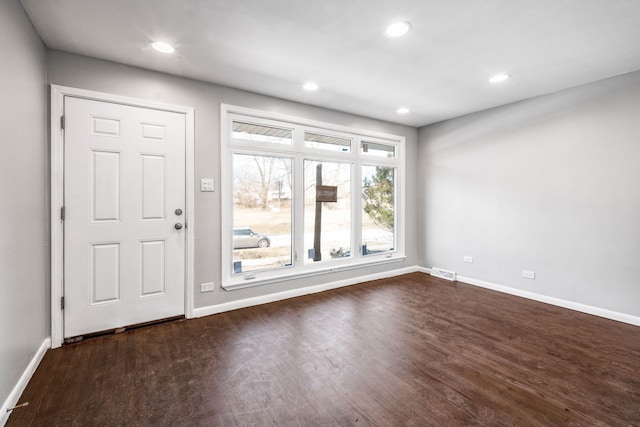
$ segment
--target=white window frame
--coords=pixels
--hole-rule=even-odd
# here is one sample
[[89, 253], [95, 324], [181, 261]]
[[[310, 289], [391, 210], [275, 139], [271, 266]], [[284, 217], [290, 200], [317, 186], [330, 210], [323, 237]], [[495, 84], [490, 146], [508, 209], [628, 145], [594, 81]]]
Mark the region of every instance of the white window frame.
[[[399, 262], [405, 260], [405, 160], [404, 153], [405, 137], [355, 128], [237, 106], [221, 104], [221, 176], [220, 185], [222, 212], [221, 231], [221, 245], [222, 287], [226, 290], [238, 289], [293, 279], [364, 267], [368, 265]], [[232, 158], [234, 154], [248, 154], [293, 158], [292, 221], [292, 267], [233, 274], [233, 177]], [[304, 203], [298, 201], [304, 200], [304, 177], [302, 172], [305, 160], [350, 163], [352, 186], [351, 199], [351, 257], [333, 260], [328, 259], [318, 263], [305, 263], [306, 251], [304, 247]], [[395, 245], [393, 250], [377, 254], [362, 255], [362, 199], [360, 194], [362, 183], [361, 166], [381, 166], [395, 168], [394, 184], [395, 188], [394, 233]], [[243, 140], [232, 138], [232, 124], [234, 120], [284, 128], [293, 129], [293, 140], [291, 145]], [[352, 139], [351, 152], [346, 152], [307, 147], [304, 142], [304, 131]], [[395, 147], [395, 157], [391, 158], [361, 153], [361, 139]]]

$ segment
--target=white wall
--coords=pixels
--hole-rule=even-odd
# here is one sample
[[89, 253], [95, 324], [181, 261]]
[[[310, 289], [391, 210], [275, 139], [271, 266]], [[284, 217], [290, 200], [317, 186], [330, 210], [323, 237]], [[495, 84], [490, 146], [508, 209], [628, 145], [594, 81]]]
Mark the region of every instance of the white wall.
[[48, 250], [47, 151], [46, 113], [47, 109], [46, 82], [46, 49], [17, 0], [0, 0], [0, 50], [2, 57], [0, 68], [0, 81], [4, 87], [0, 101], [0, 129], [2, 153], [0, 157], [0, 275], [0, 405], [4, 402], [40, 346], [49, 335], [48, 282]]
[[[220, 103], [258, 109], [348, 126], [389, 133], [406, 137], [407, 163], [407, 229], [406, 261], [386, 266], [380, 265], [321, 276], [225, 292], [219, 288], [221, 278], [220, 251], [220, 224], [221, 210], [219, 193], [201, 193], [196, 187], [195, 200], [195, 307], [201, 307], [331, 282], [384, 271], [393, 268], [402, 268], [415, 265], [416, 261], [416, 205], [413, 196], [416, 190], [415, 182], [411, 177], [415, 176], [415, 161], [417, 153], [417, 129], [274, 98], [239, 90], [67, 53], [56, 51], [49, 51], [49, 83], [163, 102], [195, 107], [195, 179], [197, 188], [200, 178], [213, 177], [220, 183]], [[216, 291], [212, 293], [199, 293], [199, 283], [216, 282]]]
[[[640, 316], [640, 87], [640, 71], [568, 90], [424, 127], [419, 130], [420, 198], [419, 206], [420, 244], [418, 251], [420, 264], [454, 270], [463, 276], [634, 316]], [[523, 269], [536, 271], [536, 281], [520, 278]], [[473, 265], [462, 262], [464, 255], [473, 256]]]

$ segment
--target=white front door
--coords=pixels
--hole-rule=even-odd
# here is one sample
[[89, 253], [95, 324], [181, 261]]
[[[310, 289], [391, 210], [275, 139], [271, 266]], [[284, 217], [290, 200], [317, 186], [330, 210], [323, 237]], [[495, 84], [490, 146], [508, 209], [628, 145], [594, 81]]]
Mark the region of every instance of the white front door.
[[64, 154], [64, 200], [65, 210], [64, 233], [64, 337], [71, 337], [184, 314], [185, 264], [185, 114], [176, 113], [77, 98], [66, 96], [64, 100], [65, 129]]

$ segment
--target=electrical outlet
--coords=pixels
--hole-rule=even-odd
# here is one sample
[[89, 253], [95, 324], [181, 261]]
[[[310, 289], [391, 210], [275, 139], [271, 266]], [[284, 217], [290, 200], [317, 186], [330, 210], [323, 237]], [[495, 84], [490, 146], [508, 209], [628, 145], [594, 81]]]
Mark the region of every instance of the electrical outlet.
[[535, 272], [526, 270], [522, 270], [522, 277], [525, 278], [535, 280]]
[[471, 256], [464, 256], [464, 258], [463, 256], [464, 262], [469, 263], [473, 263], [473, 257]]
[[210, 283], [203, 283], [199, 286], [201, 286], [201, 293], [204, 292], [210, 292], [214, 291], [214, 283], [212, 282]]

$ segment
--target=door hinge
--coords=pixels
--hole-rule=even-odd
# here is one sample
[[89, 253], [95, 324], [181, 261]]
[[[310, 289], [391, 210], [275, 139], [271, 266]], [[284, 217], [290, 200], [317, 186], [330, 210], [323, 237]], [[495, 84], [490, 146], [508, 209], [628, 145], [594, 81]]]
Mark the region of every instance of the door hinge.
[[63, 295], [61, 298], [61, 309], [64, 310], [65, 308], [65, 298]]
[[61, 129], [65, 130], [65, 117], [64, 115], [60, 117], [60, 123]]
[[60, 219], [64, 221], [65, 219], [65, 206], [62, 206], [61, 208], [60, 215]]

